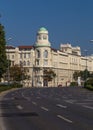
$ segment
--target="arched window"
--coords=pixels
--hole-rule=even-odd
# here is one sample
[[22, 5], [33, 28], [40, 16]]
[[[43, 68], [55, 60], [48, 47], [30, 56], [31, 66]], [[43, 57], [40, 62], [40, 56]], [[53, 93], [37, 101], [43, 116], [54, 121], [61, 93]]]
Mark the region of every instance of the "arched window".
[[27, 61], [27, 65], [30, 66], [30, 61]]
[[26, 61], [24, 61], [24, 66], [26, 66]]
[[26, 58], [26, 53], [24, 53], [24, 58]]
[[46, 40], [47, 39], [47, 35], [43, 35], [43, 39]]
[[41, 51], [37, 50], [37, 58], [40, 58], [40, 52]]
[[39, 60], [38, 61], [37, 59], [36, 64], [39, 65]]
[[22, 66], [22, 61], [20, 61], [20, 66]]
[[45, 50], [43, 56], [44, 54], [44, 58], [48, 58], [48, 52], [49, 51]]
[[40, 40], [43, 38], [39, 35], [38, 38]]

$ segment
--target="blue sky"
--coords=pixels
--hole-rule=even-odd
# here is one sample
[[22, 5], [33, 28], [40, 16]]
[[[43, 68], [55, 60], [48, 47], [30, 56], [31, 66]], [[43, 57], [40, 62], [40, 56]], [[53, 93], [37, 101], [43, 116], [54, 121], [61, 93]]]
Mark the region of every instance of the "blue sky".
[[60, 44], [69, 42], [73, 46], [80, 46], [82, 51], [82, 52], [86, 49], [87, 49], [89, 54], [93, 54], [93, 44], [89, 42], [93, 37], [93, 0], [0, 0], [0, 13], [2, 17], [0, 18], [0, 22], [4, 25], [6, 34], [6, 38], [7, 40], [10, 36], [12, 39], [9, 43], [15, 46], [24, 45], [33, 45], [34, 42], [35, 44], [36, 38], [36, 34], [39, 28], [42, 27], [46, 27], [49, 32], [49, 39], [53, 48], [59, 48]]

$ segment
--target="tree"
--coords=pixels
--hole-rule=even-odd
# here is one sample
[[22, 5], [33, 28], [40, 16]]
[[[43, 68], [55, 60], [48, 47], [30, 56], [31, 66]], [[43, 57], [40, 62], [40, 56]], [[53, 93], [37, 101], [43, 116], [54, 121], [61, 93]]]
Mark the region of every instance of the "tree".
[[5, 36], [4, 25], [3, 27], [0, 23], [0, 81], [3, 75], [6, 71], [8, 66], [8, 63], [6, 55], [6, 43]]
[[78, 77], [81, 77], [82, 80], [86, 80], [91, 77], [93, 76], [92, 72], [91, 74], [86, 68], [84, 71], [75, 71], [73, 75], [74, 80], [77, 81]]
[[87, 80], [87, 78], [90, 78], [90, 73], [86, 68], [85, 70], [81, 72], [81, 76], [83, 80]]
[[75, 71], [73, 75], [74, 80], [77, 81], [78, 77], [82, 76], [80, 74], [80, 72], [76, 71]]
[[44, 73], [44, 80], [51, 81], [56, 77], [56, 76], [55, 72], [51, 69], [47, 70], [46, 68], [43, 73]]
[[28, 78], [29, 78], [26, 73], [26, 69], [21, 66], [17, 65], [13, 65], [15, 66], [10, 67], [10, 79], [13, 81], [19, 81], [24, 80]]

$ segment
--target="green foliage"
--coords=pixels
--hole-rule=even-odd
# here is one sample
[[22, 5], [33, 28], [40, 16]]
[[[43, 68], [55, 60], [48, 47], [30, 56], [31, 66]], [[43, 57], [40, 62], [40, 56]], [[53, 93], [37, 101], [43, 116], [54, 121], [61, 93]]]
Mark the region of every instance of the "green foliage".
[[90, 85], [93, 86], [93, 78], [89, 78], [85, 83], [84, 86]]
[[92, 77], [93, 77], [93, 73], [92, 75], [86, 68], [84, 71], [75, 71], [73, 75], [74, 80], [77, 81], [78, 77], [82, 77], [80, 78], [85, 81], [87, 78]]
[[3, 74], [6, 72], [8, 64], [6, 54], [6, 42], [5, 38], [4, 25], [3, 27], [0, 23], [0, 79], [1, 79]]
[[0, 92], [8, 90], [14, 88], [19, 88], [23, 87], [22, 84], [18, 83], [14, 83], [10, 84], [0, 85]]
[[56, 76], [55, 72], [51, 69], [47, 70], [49, 69], [45, 69], [43, 72], [44, 76], [43, 78], [45, 79], [43, 80], [52, 81]]
[[[76, 72], [78, 71], [74, 72], [73, 77], [75, 81], [77, 81], [78, 77], [82, 77], [81, 78], [84, 82], [84, 87], [88, 89], [93, 90], [93, 73], [91, 73], [87, 70], [85, 69], [84, 71]], [[77, 84], [77, 82], [72, 82], [71, 85], [72, 86], [76, 86]]]
[[74, 80], [77, 81], [78, 77], [82, 76], [80, 74], [80, 72], [76, 71], [75, 71], [73, 75]]
[[87, 80], [88, 77], [90, 77], [90, 73], [86, 68], [85, 70], [80, 72], [81, 73], [81, 77], [83, 80]]
[[71, 82], [70, 86], [78, 86], [78, 83], [76, 82]]
[[84, 87], [88, 89], [93, 90], [93, 78], [90, 78], [84, 83]]
[[13, 65], [15, 66], [10, 67], [10, 77], [11, 81], [19, 81], [24, 80], [28, 78], [26, 74], [26, 69], [25, 69], [22, 67], [17, 65]]
[[84, 88], [86, 88], [93, 91], [93, 86], [89, 85], [88, 85]]

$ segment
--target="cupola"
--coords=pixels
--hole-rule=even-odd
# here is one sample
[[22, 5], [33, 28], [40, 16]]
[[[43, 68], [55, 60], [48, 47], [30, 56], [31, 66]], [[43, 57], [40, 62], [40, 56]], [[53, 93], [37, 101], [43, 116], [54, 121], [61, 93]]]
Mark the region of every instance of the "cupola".
[[48, 30], [46, 28], [42, 27], [38, 30], [37, 35], [37, 37], [35, 46], [38, 47], [45, 46], [49, 47], [48, 46], [50, 47], [50, 43], [48, 39]]

